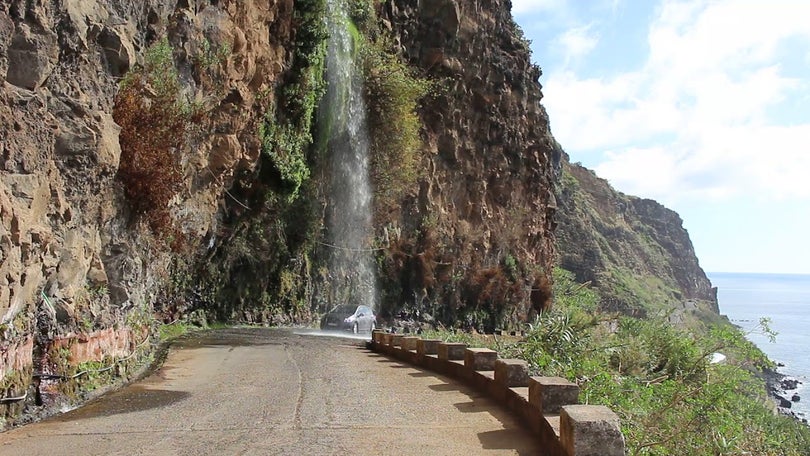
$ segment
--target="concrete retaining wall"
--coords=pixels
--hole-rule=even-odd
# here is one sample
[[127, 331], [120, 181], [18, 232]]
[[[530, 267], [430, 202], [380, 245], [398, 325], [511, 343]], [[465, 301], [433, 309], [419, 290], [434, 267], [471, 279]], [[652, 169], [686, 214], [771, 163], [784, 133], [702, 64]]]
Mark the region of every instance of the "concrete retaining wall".
[[549, 456], [625, 456], [625, 445], [618, 416], [607, 407], [601, 406], [577, 405], [579, 390], [577, 385], [558, 377], [530, 377], [527, 363], [523, 360], [499, 359], [497, 352], [487, 349], [469, 348], [464, 344], [443, 342], [386, 333], [378, 330], [374, 332], [368, 346], [372, 350], [411, 364], [457, 379], [488, 395], [518, 416], [537, 436]]

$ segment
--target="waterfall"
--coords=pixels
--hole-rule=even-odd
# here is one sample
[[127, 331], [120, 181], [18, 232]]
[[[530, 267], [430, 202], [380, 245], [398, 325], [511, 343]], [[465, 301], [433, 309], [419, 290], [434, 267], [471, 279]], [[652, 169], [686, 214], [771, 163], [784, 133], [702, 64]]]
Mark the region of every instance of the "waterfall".
[[358, 35], [346, 12], [346, 0], [327, 0], [327, 22], [329, 34], [326, 68], [328, 86], [327, 91], [319, 112], [319, 128], [327, 143], [329, 158], [328, 174], [329, 188], [327, 214], [328, 239], [330, 246], [329, 271], [331, 292], [329, 299], [331, 305], [345, 304], [366, 305], [376, 309], [376, 285], [373, 253], [371, 249], [373, 234], [371, 210], [372, 193], [369, 181], [369, 142], [362, 74], [356, 64]]

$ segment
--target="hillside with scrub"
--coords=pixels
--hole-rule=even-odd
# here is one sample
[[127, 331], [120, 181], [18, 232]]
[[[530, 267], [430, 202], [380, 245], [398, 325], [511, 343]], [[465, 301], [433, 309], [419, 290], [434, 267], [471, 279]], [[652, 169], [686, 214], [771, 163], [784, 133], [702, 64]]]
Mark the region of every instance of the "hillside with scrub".
[[[639, 317], [599, 309], [604, 298], [589, 285], [576, 282], [573, 273], [557, 267], [554, 273], [554, 308], [540, 315], [528, 325], [523, 337], [484, 336], [443, 329], [427, 331], [424, 336], [495, 349], [501, 356], [527, 360], [533, 375], [563, 377], [580, 385], [580, 403], [607, 405], [620, 416], [629, 455], [810, 455], [810, 428], [791, 417], [776, 414], [774, 404], [767, 392], [762, 370], [774, 368], [774, 364], [735, 327], [724, 321], [695, 322], [689, 327], [671, 324], [665, 315]], [[727, 358], [722, 362], [713, 362], [713, 353], [723, 353]], [[757, 330], [771, 333], [764, 320]]]

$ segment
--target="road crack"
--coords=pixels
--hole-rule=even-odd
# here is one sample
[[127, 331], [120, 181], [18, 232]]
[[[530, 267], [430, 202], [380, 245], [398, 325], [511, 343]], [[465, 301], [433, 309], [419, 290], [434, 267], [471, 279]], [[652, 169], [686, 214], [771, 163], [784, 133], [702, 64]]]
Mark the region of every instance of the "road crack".
[[302, 429], [301, 411], [303, 407], [304, 395], [303, 373], [298, 363], [290, 351], [290, 346], [285, 344], [284, 346], [287, 357], [291, 364], [295, 367], [297, 374], [298, 395], [297, 397], [293, 420], [293, 427], [296, 431]]

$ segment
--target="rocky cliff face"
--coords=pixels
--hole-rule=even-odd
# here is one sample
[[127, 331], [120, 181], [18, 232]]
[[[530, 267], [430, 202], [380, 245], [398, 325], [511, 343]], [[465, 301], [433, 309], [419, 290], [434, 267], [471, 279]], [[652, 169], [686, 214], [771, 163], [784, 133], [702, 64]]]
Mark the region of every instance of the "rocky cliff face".
[[[322, 241], [327, 186], [320, 180], [329, 161], [310, 145], [315, 108], [322, 89], [323, 0], [218, 1], [14, 0], [0, 4], [0, 349], [0, 417], [14, 417], [26, 406], [52, 405], [79, 392], [89, 370], [102, 368], [124, 378], [151, 354], [155, 317], [175, 320], [198, 308], [221, 319], [268, 323], [311, 322], [328, 303], [330, 272], [322, 260], [328, 256]], [[529, 48], [510, 16], [510, 0], [392, 0], [380, 4], [375, 18], [395, 51], [438, 88], [419, 107], [422, 141], [416, 183], [399, 201], [378, 206], [376, 234], [382, 316], [418, 311], [446, 323], [486, 329], [522, 322], [551, 303], [550, 275], [554, 262], [555, 194], [562, 152], [550, 133], [539, 83], [540, 69], [530, 63]], [[608, 291], [605, 305], [637, 312], [649, 310], [645, 302], [680, 303], [690, 300], [714, 301], [711, 287], [699, 267], [677, 215], [652, 202], [621, 195], [583, 168], [566, 165], [558, 197], [561, 203], [559, 247], [563, 266]]]
[[[29, 1], [15, 0], [0, 4], [0, 294], [0, 397], [20, 396], [36, 383], [36, 402], [40, 404], [71, 391], [78, 365], [143, 354], [156, 294], [169, 279], [168, 268], [178, 254], [133, 212], [131, 201], [126, 200], [118, 175], [122, 159], [121, 129], [114, 119], [121, 78], [143, 61], [148, 48], [165, 36], [173, 49], [170, 69], [178, 73], [185, 99], [199, 107], [198, 128], [183, 129], [187, 147], [170, 153], [179, 163], [178, 189], [169, 206], [177, 233], [190, 241], [183, 255], [196, 256], [195, 245], [215, 244], [221, 205], [235, 174], [255, 168], [259, 159], [258, 122], [267, 103], [260, 95], [276, 85], [288, 63], [292, 28], [292, 1], [238, 1], [209, 2], [150, 0], [141, 2], [86, 0]], [[24, 402], [0, 403], [0, 416], [15, 414]], [[212, 49], [228, 49], [211, 59]], [[33, 392], [26, 401], [34, 403]]]
[[625, 195], [614, 190], [609, 183], [584, 167], [569, 163], [566, 155], [563, 165], [563, 172], [558, 188], [558, 203], [556, 241], [561, 266], [575, 273], [577, 279], [582, 282], [592, 282], [603, 296], [603, 307], [643, 316], [648, 312], [669, 313], [675, 310], [675, 319], [680, 322], [683, 311], [704, 311], [717, 314], [716, 292], [699, 264], [690, 239], [678, 214], [651, 200]]
[[[0, 336], [0, 418], [17, 416], [24, 406], [52, 405], [79, 392], [89, 370], [103, 368], [124, 378], [151, 354], [155, 314], [174, 320], [199, 307], [219, 318], [269, 323], [310, 321], [323, 309], [329, 273], [320, 263], [324, 196], [318, 169], [329, 162], [308, 149], [313, 106], [319, 92], [323, 35], [318, 16], [324, 1], [65, 0], [43, 1], [11, 0], [0, 4]], [[383, 2], [377, 17], [403, 57], [442, 88], [421, 107], [423, 146], [418, 182], [395, 209], [380, 216], [377, 234], [384, 315], [394, 315], [404, 307], [429, 312], [447, 323], [460, 319], [470, 326], [489, 327], [522, 320], [549, 304], [553, 255], [554, 169], [561, 159], [540, 102], [539, 69], [530, 63], [528, 47], [511, 19], [509, 0], [439, 0], [429, 6], [415, 0]]]
[[549, 275], [553, 259], [554, 168], [559, 164], [560, 152], [549, 131], [547, 116], [541, 104], [540, 69], [531, 63], [528, 46], [512, 19], [508, 0], [437, 0], [428, 6], [417, 0], [395, 0], [384, 4], [381, 16], [394, 35], [405, 57], [428, 77], [442, 83], [443, 90], [425, 102], [421, 110], [426, 144], [418, 193], [403, 203], [401, 211], [389, 217], [387, 231], [393, 247], [384, 259], [384, 291], [397, 290], [397, 295], [389, 300], [430, 313], [445, 321], [461, 321], [470, 325], [490, 328], [525, 319], [550, 303]]

